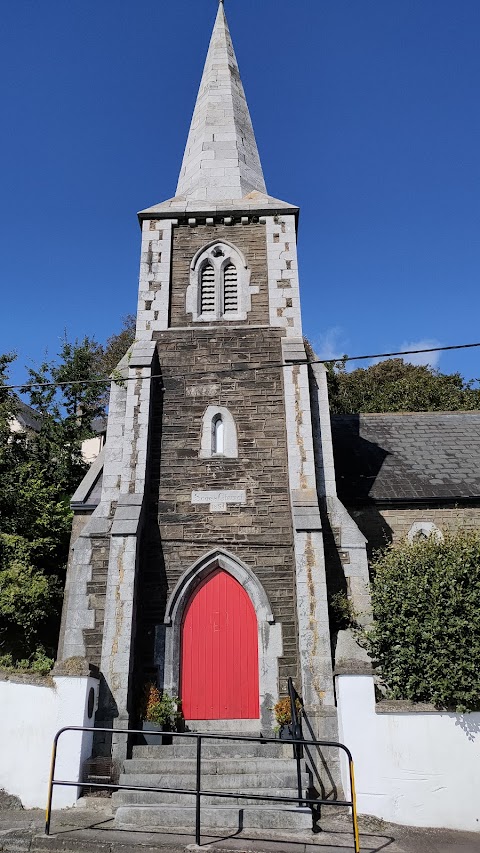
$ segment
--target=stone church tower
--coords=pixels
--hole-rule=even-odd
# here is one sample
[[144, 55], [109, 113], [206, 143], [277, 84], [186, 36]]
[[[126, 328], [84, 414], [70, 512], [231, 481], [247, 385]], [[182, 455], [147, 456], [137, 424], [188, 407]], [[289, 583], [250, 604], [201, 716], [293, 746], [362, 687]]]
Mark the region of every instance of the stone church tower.
[[[267, 195], [256, 141], [223, 6], [220, 2], [174, 198], [139, 212], [142, 239], [136, 341], [119, 366], [111, 391], [106, 445], [73, 498], [75, 517], [58, 659], [82, 656], [100, 668], [103, 683], [96, 725], [135, 725], [139, 695], [145, 680], [157, 679], [161, 687], [181, 696], [186, 719], [192, 729], [272, 731], [272, 707], [292, 675], [319, 736], [336, 735], [322, 516], [324, 506], [335, 517], [330, 526], [344, 563], [356, 564], [342, 531], [342, 508], [336, 503], [328, 412], [323, 367], [310, 376], [302, 336], [296, 244], [298, 207]], [[364, 545], [353, 536], [358, 554]]]

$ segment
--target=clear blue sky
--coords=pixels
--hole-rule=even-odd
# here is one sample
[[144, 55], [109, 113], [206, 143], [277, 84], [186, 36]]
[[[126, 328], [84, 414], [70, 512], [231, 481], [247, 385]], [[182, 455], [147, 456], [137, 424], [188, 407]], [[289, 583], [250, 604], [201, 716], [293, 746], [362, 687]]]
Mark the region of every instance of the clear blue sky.
[[[226, 0], [226, 9], [254, 124], [269, 193], [301, 206], [299, 253], [304, 329], [322, 355], [384, 351], [427, 340], [447, 344], [479, 340], [480, 218], [480, 0]], [[23, 382], [26, 363], [38, 363], [46, 349], [53, 358], [65, 328], [71, 338], [88, 334], [102, 340], [119, 329], [122, 315], [135, 311], [140, 242], [136, 211], [173, 195], [216, 8], [216, 0], [94, 0], [16, 0], [2, 5], [3, 44], [0, 55], [2, 133], [0, 139], [2, 178], [0, 277], [2, 286], [0, 351], [17, 350], [19, 359], [12, 377]], [[480, 350], [442, 355], [439, 368], [479, 377]]]

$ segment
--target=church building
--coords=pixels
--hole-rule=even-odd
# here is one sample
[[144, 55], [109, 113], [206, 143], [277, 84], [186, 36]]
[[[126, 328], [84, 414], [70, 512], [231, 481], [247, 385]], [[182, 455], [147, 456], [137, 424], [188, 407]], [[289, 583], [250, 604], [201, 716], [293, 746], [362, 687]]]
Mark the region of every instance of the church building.
[[[308, 361], [302, 336], [297, 251], [298, 207], [268, 195], [256, 141], [223, 6], [220, 1], [174, 197], [139, 212], [142, 233], [136, 340], [117, 368], [112, 384], [105, 446], [73, 497], [74, 520], [58, 660], [81, 657], [98, 667], [102, 678], [97, 726], [125, 727], [138, 724], [138, 702], [148, 680], [181, 699], [186, 723], [191, 730], [272, 733], [274, 703], [285, 694], [291, 676], [317, 736], [338, 740], [326, 587], [349, 594], [358, 613], [368, 612], [368, 570], [365, 539], [337, 496], [325, 369]], [[114, 739], [114, 758], [125, 758], [124, 747]]]

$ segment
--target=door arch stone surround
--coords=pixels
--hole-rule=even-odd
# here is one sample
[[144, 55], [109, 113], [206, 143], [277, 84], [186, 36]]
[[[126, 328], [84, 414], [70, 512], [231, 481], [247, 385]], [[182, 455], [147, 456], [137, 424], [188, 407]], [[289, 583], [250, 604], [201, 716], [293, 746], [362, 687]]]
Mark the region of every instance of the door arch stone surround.
[[186, 605], [202, 580], [218, 567], [227, 572], [238, 581], [248, 594], [256, 613], [258, 626], [260, 723], [262, 733], [271, 732], [273, 725], [272, 708], [278, 697], [278, 659], [283, 655], [282, 629], [281, 624], [275, 621], [268, 597], [261, 583], [252, 570], [236, 557], [221, 549], [215, 549], [202, 557], [186, 570], [179, 579], [167, 602], [164, 621], [165, 631], [165, 645], [163, 675], [163, 688], [178, 696], [180, 679], [181, 639], [182, 620]]

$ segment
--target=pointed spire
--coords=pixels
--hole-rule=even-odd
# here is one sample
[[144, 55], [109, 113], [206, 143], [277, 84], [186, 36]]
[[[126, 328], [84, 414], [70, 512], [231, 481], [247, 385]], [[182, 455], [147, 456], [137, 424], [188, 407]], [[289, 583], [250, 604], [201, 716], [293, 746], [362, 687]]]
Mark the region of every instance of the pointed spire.
[[265, 184], [252, 124], [226, 19], [223, 0], [219, 0], [218, 11], [211, 39], [179, 177], [176, 194], [185, 198], [211, 201], [242, 198], [252, 191], [266, 192]]

